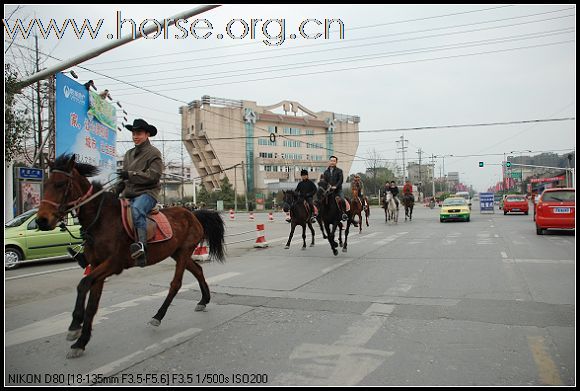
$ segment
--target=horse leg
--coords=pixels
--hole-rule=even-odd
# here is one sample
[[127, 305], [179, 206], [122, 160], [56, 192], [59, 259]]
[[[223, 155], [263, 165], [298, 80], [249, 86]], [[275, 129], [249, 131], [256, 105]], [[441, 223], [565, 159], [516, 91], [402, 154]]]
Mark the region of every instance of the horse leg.
[[322, 223], [322, 221], [319, 217], [317, 220], [319, 224], [323, 237], [323, 239], [327, 239], [327, 237], [324, 227]]
[[285, 249], [289, 249], [291, 240], [293, 236], [295, 229], [296, 225], [294, 221], [292, 221], [291, 226], [291, 231], [288, 240], [286, 244]]
[[303, 225], [302, 226], [303, 231], [302, 233], [303, 243], [302, 250], [305, 250], [306, 248], [306, 224], [305, 224]]
[[315, 243], [315, 232], [313, 227], [311, 223], [309, 221], [308, 226], [311, 232], [312, 237], [312, 241], [311, 242], [310, 247], [314, 247]]
[[363, 222], [362, 217], [362, 210], [361, 210], [358, 215], [359, 219], [358, 218], [359, 222], [359, 235], [362, 231]]
[[345, 237], [344, 246], [342, 248], [342, 252], [347, 252], [347, 245], [348, 247], [347, 241], [350, 225], [350, 220], [347, 224], [345, 231]]
[[[334, 224], [333, 227], [331, 237], [332, 235], [333, 240], [333, 244], [332, 248], [334, 256], [338, 255], [338, 250], [335, 248], [338, 247], [336, 242], [334, 241], [334, 237], [336, 232], [337, 226], [337, 224]], [[342, 237], [341, 239], [342, 230], [339, 230], [340, 240], [340, 246], [342, 246]]]
[[[339, 246], [343, 246], [342, 236], [343, 226], [342, 227], [342, 222], [339, 222], [339, 227], [338, 225], [339, 233]], [[335, 228], [336, 230], [336, 225]]]
[[204, 276], [202, 268], [199, 264], [193, 260], [189, 258], [186, 263], [186, 269], [194, 275], [197, 280], [199, 284], [202, 295], [202, 298], [199, 302], [195, 308], [195, 311], [203, 311], [208, 303], [210, 302], [210, 291]]
[[183, 251], [180, 250], [171, 256], [177, 261], [175, 270], [174, 277], [170, 284], [170, 288], [167, 296], [165, 300], [162, 305], [154, 316], [148, 323], [153, 326], [159, 326], [169, 307], [172, 301], [177, 294], [182, 285], [183, 276], [189, 256]]
[[[85, 307], [86, 297], [97, 278], [102, 274], [106, 267], [104, 264], [108, 264], [108, 261], [94, 268], [90, 274], [82, 278], [77, 287], [77, 297], [72, 315], [72, 321], [68, 329], [66, 340], [71, 341], [75, 341], [80, 337], [84, 318], [85, 318]], [[108, 276], [113, 273], [105, 275]]]

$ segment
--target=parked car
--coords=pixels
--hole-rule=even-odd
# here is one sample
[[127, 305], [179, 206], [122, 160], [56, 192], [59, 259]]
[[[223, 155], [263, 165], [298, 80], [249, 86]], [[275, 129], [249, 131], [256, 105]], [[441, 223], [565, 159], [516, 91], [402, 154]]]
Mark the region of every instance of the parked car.
[[575, 188], [551, 188], [544, 191], [537, 202], [535, 209], [536, 211], [535, 221], [536, 225], [536, 231], [538, 235], [542, 235], [545, 229], [575, 229]]
[[67, 251], [67, 247], [81, 244], [80, 233], [80, 224], [76, 218], [68, 215], [65, 222], [69, 231], [78, 238], [73, 238], [68, 231], [57, 227], [51, 231], [40, 231], [35, 221], [38, 209], [34, 208], [16, 217], [5, 224], [5, 269], [12, 269], [25, 262], [52, 259], [72, 258]]
[[504, 215], [508, 214], [506, 213], [517, 212], [523, 213], [528, 216], [529, 211], [529, 204], [527, 198], [523, 195], [507, 195], [503, 203], [503, 207]]
[[468, 204], [466, 200], [462, 197], [451, 197], [446, 199], [443, 203], [440, 213], [440, 222], [451, 220], [461, 220], [466, 222], [470, 221], [470, 209]]

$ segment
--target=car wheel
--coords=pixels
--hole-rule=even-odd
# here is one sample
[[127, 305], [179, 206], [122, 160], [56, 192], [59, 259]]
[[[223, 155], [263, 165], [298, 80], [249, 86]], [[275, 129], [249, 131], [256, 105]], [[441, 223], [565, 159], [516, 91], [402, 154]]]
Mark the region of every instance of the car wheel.
[[526, 215], [528, 215], [530, 213], [526, 211], [526, 212], [523, 213]]
[[444, 219], [440, 219], [440, 222], [443, 223], [444, 221]]
[[466, 220], [466, 222], [469, 222], [470, 221], [470, 217], [467, 217]]
[[543, 235], [543, 231], [544, 231], [543, 229], [536, 226], [536, 231], [537, 235]]
[[23, 259], [24, 258], [22, 253], [19, 249], [15, 248], [6, 248], [5, 251], [5, 269], [8, 270], [13, 269], [19, 266], [19, 265]]
[[504, 209], [504, 215], [507, 215], [507, 213]]

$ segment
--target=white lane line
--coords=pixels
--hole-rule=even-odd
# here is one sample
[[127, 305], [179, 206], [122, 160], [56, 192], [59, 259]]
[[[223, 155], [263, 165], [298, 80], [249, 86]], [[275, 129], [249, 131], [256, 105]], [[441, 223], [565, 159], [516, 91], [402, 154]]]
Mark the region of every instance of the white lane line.
[[517, 259], [504, 259], [503, 261], [507, 263], [525, 263], [546, 264], [573, 264], [576, 262], [573, 260], [560, 260], [538, 259], [519, 259], [515, 258]]
[[5, 278], [5, 281], [15, 280], [18, 279], [30, 277], [47, 274], [54, 273], [62, 271], [74, 270], [75, 269], [80, 270], [79, 274], [80, 272], [81, 274], [82, 270], [77, 264], [77, 266], [51, 270], [40, 272], [25, 274], [12, 277]]
[[326, 268], [322, 270], [322, 273], [325, 274], [340, 267], [345, 264], [350, 262], [354, 259], [345, 259], [345, 260], [337, 264], [330, 267]]
[[[165, 339], [158, 343], [153, 344], [143, 349], [121, 358], [113, 362], [98, 368], [83, 376], [82, 379], [91, 379], [96, 378], [97, 375], [106, 376], [110, 375], [118, 371], [119, 368], [123, 366], [128, 366], [126, 364], [133, 362], [137, 358], [142, 359], [142, 354], [148, 354], [150, 357], [182, 342], [202, 331], [202, 329], [196, 328], [191, 328]], [[84, 381], [83, 385], [90, 384]]]
[[508, 259], [508, 256], [506, 252], [502, 251], [501, 254], [502, 258], [506, 259], [507, 257]]
[[[38, 339], [60, 334], [66, 332], [67, 328], [71, 321], [72, 312], [67, 312], [45, 319], [41, 320], [5, 333], [5, 347], [11, 346], [24, 343]], [[109, 314], [129, 308], [137, 306], [145, 302], [153, 300], [157, 300], [161, 297], [167, 297], [168, 289], [164, 290], [153, 294], [105, 307], [100, 308], [94, 320], [94, 325], [98, 324], [102, 321], [108, 319]], [[206, 279], [207, 284], [214, 284], [218, 282], [242, 274], [235, 272], [229, 272]], [[198, 286], [197, 282], [191, 284], [183, 285], [179, 292], [179, 294]]]

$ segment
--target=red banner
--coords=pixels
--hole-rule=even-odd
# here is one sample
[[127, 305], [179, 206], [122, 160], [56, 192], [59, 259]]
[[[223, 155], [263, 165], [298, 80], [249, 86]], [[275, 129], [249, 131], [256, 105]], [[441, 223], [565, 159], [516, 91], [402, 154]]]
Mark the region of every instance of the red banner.
[[557, 176], [559, 177], [543, 178], [534, 178], [530, 179], [530, 182], [533, 183], [552, 182], [561, 181], [565, 180], [565, 176]]

